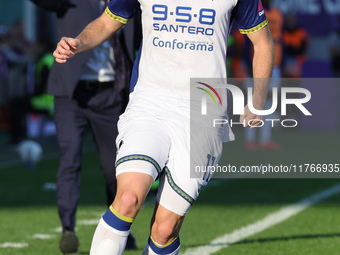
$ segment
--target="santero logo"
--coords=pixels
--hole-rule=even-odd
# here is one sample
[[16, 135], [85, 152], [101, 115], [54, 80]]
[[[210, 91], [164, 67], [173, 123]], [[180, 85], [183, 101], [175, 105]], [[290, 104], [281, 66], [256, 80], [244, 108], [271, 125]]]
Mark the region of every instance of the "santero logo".
[[208, 44], [201, 43], [185, 42], [181, 42], [176, 39], [174, 39], [171, 41], [164, 41], [162, 40], [158, 37], [154, 37], [152, 42], [155, 47], [166, 48], [168, 48], [174, 50], [178, 50], [176, 49], [182, 50], [203, 51], [213, 51], [213, 44], [212, 44], [206, 43]]

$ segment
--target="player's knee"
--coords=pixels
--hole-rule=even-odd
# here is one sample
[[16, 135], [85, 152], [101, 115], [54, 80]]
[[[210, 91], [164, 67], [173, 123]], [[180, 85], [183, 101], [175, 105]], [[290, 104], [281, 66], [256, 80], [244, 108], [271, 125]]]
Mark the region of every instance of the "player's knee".
[[120, 199], [120, 206], [117, 211], [122, 215], [127, 216], [134, 215], [139, 211], [140, 207], [138, 197], [134, 192], [130, 191], [125, 191], [121, 194]]
[[163, 245], [167, 244], [170, 240], [171, 238], [176, 237], [177, 237], [178, 233], [176, 233], [175, 228], [175, 226], [169, 222], [154, 222], [154, 224], [152, 226], [151, 235], [152, 237], [158, 244]]

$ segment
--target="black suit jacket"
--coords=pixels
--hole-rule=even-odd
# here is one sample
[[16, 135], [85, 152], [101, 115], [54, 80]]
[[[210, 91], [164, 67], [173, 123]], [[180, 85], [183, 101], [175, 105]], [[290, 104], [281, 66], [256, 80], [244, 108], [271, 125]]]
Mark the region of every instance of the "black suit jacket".
[[[77, 84], [85, 66], [92, 53], [92, 50], [77, 54], [65, 63], [61, 64], [55, 62], [50, 72], [48, 83], [48, 93], [55, 96], [64, 96], [72, 98], [74, 90]], [[76, 37], [86, 26], [100, 15], [99, 10], [99, 0], [72, 0], [70, 1], [77, 6], [74, 8], [69, 8], [65, 15], [58, 19], [58, 37], [59, 39], [64, 36], [69, 37]], [[124, 67], [123, 70], [126, 75], [123, 76], [125, 80], [120, 82], [126, 84], [126, 90], [129, 90], [131, 68], [132, 62], [127, 53], [124, 45], [120, 45], [125, 56], [124, 63], [119, 63]], [[117, 73], [121, 70], [116, 70], [117, 77], [121, 76]]]

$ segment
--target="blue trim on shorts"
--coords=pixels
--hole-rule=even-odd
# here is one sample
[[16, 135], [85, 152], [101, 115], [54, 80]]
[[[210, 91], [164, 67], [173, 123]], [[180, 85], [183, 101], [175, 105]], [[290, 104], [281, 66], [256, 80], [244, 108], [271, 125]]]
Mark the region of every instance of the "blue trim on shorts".
[[169, 167], [164, 167], [164, 169], [168, 179], [168, 181], [173, 190], [186, 200], [186, 201], [190, 203], [191, 206], [194, 201], [194, 199], [188, 194], [184, 191], [178, 186], [177, 186], [172, 177], [169, 169], [167, 168]]
[[116, 163], [116, 167], [122, 163], [129, 161], [136, 160], [141, 160], [146, 161], [152, 164], [156, 169], [159, 175], [161, 173], [161, 169], [158, 163], [152, 158], [146, 155], [138, 154], [136, 154], [134, 155], [125, 156], [119, 159]]

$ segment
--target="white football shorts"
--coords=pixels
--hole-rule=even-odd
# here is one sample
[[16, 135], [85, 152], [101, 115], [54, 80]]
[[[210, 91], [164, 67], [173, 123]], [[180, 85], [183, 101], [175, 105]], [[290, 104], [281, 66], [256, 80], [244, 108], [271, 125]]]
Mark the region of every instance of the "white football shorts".
[[138, 95], [133, 95], [124, 114], [122, 114], [118, 123], [119, 134], [116, 141], [117, 147], [117, 152], [116, 171], [117, 175], [128, 172], [135, 172], [149, 174], [155, 181], [158, 177], [160, 181], [157, 197], [159, 204], [171, 211], [179, 215], [185, 215], [188, 211], [191, 205], [197, 198], [202, 187], [206, 185], [212, 174], [207, 177], [207, 173], [200, 173], [190, 174], [190, 163], [200, 166], [206, 166], [210, 156], [215, 159], [213, 163], [216, 165], [222, 153], [222, 143], [220, 137], [213, 132], [210, 132], [204, 128], [198, 127], [200, 136], [198, 140], [193, 143], [195, 148], [190, 148], [190, 116], [188, 104], [178, 99], [169, 99], [163, 100], [159, 98], [145, 97]]

